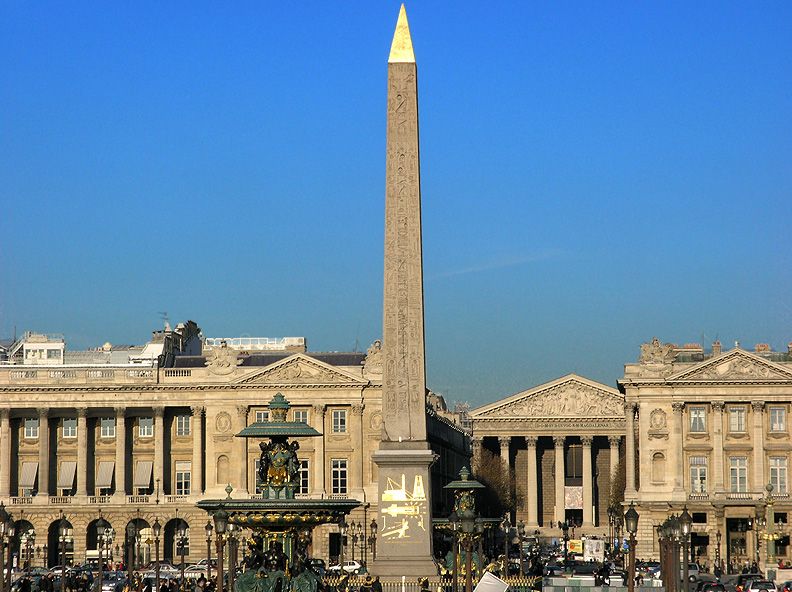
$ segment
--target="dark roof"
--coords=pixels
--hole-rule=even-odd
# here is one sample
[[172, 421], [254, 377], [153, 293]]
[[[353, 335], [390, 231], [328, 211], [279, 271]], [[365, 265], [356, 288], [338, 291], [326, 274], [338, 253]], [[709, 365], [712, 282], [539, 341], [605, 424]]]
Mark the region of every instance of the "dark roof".
[[[361, 352], [306, 352], [304, 355], [334, 366], [360, 366], [365, 359], [366, 354]], [[243, 357], [240, 366], [245, 367], [259, 367], [268, 366], [278, 361], [294, 355], [294, 352], [257, 352], [251, 355]], [[177, 356], [173, 367], [180, 368], [199, 368], [205, 366], [205, 356]]]

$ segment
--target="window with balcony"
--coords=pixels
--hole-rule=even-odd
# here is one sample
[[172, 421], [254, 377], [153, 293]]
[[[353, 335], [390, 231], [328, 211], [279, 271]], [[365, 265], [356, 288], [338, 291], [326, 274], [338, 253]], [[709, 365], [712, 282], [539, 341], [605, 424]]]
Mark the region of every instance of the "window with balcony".
[[745, 432], [746, 418], [746, 411], [745, 407], [731, 407], [729, 410], [729, 432], [740, 433]]
[[180, 461], [175, 463], [175, 480], [176, 486], [175, 491], [176, 495], [186, 496], [191, 494], [191, 462]]
[[154, 421], [153, 417], [140, 417], [138, 425], [139, 437], [154, 437]]
[[691, 406], [689, 411], [690, 415], [690, 432], [699, 433], [706, 432], [706, 409], [702, 406]]
[[62, 423], [62, 438], [77, 438], [77, 418], [63, 418]]
[[105, 438], [114, 438], [116, 433], [115, 419], [111, 417], [109, 418], [100, 418], [100, 437]]
[[785, 457], [770, 457], [770, 482], [773, 486], [773, 493], [784, 494], [788, 493], [787, 484], [787, 475], [788, 459]]
[[343, 495], [347, 494], [347, 459], [331, 459], [331, 493], [337, 495]]
[[786, 432], [786, 409], [782, 407], [769, 407], [770, 425], [770, 430], [773, 432]]
[[39, 418], [24, 418], [24, 438], [35, 439], [39, 438]]
[[707, 492], [707, 457], [703, 456], [694, 456], [690, 458], [690, 479], [691, 493], [701, 494]]
[[189, 436], [191, 432], [191, 419], [190, 415], [177, 415], [175, 419], [176, 419], [176, 436]]
[[333, 410], [332, 415], [332, 433], [347, 433], [347, 415], [346, 410]]
[[729, 459], [730, 463], [730, 491], [736, 493], [747, 492], [747, 457], [732, 457]]

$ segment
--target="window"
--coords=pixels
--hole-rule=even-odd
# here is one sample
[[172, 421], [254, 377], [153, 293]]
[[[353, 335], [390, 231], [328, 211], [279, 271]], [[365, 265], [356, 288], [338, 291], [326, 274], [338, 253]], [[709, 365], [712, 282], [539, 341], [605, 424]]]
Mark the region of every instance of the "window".
[[308, 495], [310, 493], [309, 488], [310, 484], [309, 477], [310, 474], [309, 469], [309, 460], [300, 460], [299, 477], [299, 488], [296, 493]]
[[729, 432], [745, 432], [745, 424], [746, 412], [745, 407], [733, 407], [729, 409]]
[[347, 459], [331, 459], [331, 475], [332, 489], [331, 493], [337, 495], [347, 495]]
[[100, 418], [100, 437], [105, 438], [114, 438], [116, 433], [115, 422], [115, 418], [109, 417], [111, 418]]
[[152, 417], [140, 417], [139, 420], [139, 437], [150, 437], [154, 436], [154, 426]]
[[176, 436], [188, 436], [191, 432], [190, 419], [190, 415], [177, 415], [176, 418]]
[[294, 422], [301, 422], [305, 424], [309, 423], [308, 422], [308, 410], [294, 410]]
[[39, 420], [36, 418], [25, 418], [24, 423], [24, 437], [34, 439], [39, 437]]
[[269, 410], [256, 410], [255, 413], [255, 423], [269, 422]]
[[787, 493], [787, 457], [770, 457], [770, 482], [773, 486], [773, 492], [782, 494]]
[[747, 492], [747, 457], [730, 457], [730, 492]]
[[707, 457], [699, 456], [690, 457], [690, 484], [692, 493], [707, 493]]
[[706, 411], [704, 407], [699, 406], [690, 407], [690, 432], [706, 432]]
[[190, 495], [191, 491], [191, 462], [185, 462], [179, 461], [175, 463], [176, 495]]
[[346, 433], [347, 429], [347, 419], [346, 410], [333, 410], [332, 415], [332, 433]]
[[784, 407], [770, 407], [769, 411], [770, 415], [770, 430], [774, 432], [782, 432], [786, 431], [786, 425], [785, 421], [786, 411]]
[[63, 418], [62, 423], [62, 438], [77, 438], [77, 418]]
[[47, 352], [47, 359], [60, 359], [60, 350], [58, 349], [48, 349]]

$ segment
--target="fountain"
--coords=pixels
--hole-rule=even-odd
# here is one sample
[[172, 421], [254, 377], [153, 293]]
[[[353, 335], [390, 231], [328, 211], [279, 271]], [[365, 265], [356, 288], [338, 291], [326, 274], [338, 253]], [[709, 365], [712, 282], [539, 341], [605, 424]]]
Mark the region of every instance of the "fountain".
[[361, 502], [353, 499], [339, 499], [295, 498], [299, 487], [299, 461], [297, 454], [299, 443], [289, 438], [321, 436], [319, 432], [302, 422], [286, 421], [289, 403], [281, 393], [277, 393], [269, 403], [269, 420], [252, 424], [241, 431], [236, 437], [269, 439], [260, 443], [261, 452], [258, 475], [263, 488], [261, 498], [241, 499], [203, 500], [196, 505], [213, 516], [217, 525], [231, 524], [252, 530], [252, 537], [247, 541], [248, 555], [243, 563], [244, 571], [235, 581], [234, 592], [315, 592], [320, 584], [320, 577], [312, 568], [308, 559], [308, 549], [312, 540], [312, 531], [316, 526], [341, 522]]

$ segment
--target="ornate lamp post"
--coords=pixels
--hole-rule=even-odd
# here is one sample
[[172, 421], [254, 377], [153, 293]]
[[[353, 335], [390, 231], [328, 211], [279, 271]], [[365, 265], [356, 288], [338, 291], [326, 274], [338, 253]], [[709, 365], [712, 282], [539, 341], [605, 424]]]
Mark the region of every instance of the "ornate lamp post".
[[213, 528], [211, 521], [208, 521], [205, 527], [207, 548], [207, 574], [206, 579], [211, 581], [211, 540]]
[[452, 529], [453, 538], [452, 547], [452, 558], [453, 562], [452, 571], [452, 592], [458, 592], [459, 543], [457, 534], [460, 528], [460, 520], [455, 510], [451, 512], [448, 519]]
[[64, 516], [61, 516], [59, 523], [59, 536], [61, 555], [61, 563], [62, 569], [61, 573], [62, 583], [65, 578], [66, 554], [66, 541], [68, 530], [68, 523]]
[[237, 533], [238, 527], [231, 523], [227, 527], [228, 559], [228, 570], [229, 590], [233, 591], [236, 573], [236, 553]]
[[103, 577], [103, 551], [105, 532], [111, 526], [102, 518], [100, 512], [100, 516], [96, 523], [96, 535], [98, 554], [98, 568], [99, 576], [96, 582], [95, 587], [98, 592], [101, 592], [101, 588]]
[[48, 550], [48, 544], [47, 546], [46, 544], [42, 546], [42, 552], [43, 556], [42, 567], [47, 568], [49, 563]]
[[155, 592], [160, 592], [160, 559], [159, 546], [161, 530], [161, 525], [157, 517], [152, 526], [154, 536], [155, 548], [155, 583], [156, 585]]
[[[485, 488], [482, 484], [475, 480], [471, 479], [467, 467], [463, 467], [460, 471], [460, 479], [447, 484], [444, 488], [453, 490], [455, 498], [453, 512], [449, 519], [451, 521], [455, 536], [455, 546], [460, 544], [465, 551], [465, 588], [466, 592], [472, 592], [472, 555], [475, 542], [481, 535], [483, 531], [483, 524], [476, 511], [475, 502], [475, 490]], [[505, 563], [508, 567], [508, 555]], [[453, 566], [456, 568], [456, 558]]]
[[722, 571], [721, 564], [721, 545], [722, 535], [720, 529], [716, 533], [716, 560], [715, 560], [717, 568]]
[[26, 561], [26, 567], [27, 575], [30, 576], [30, 574], [32, 563], [33, 553], [35, 542], [35, 531], [31, 528], [26, 531], [25, 535]]
[[222, 508], [213, 514], [214, 526], [216, 533], [216, 548], [218, 560], [217, 579], [217, 584], [216, 586], [217, 592], [223, 592], [223, 540], [227, 525], [228, 515]]
[[692, 524], [692, 518], [685, 504], [683, 511], [679, 517], [683, 546], [683, 577], [684, 581], [683, 585], [685, 592], [689, 592], [689, 572], [690, 550], [690, 539]]
[[349, 530], [351, 534], [352, 544], [352, 556], [351, 558], [353, 562], [355, 559], [355, 549], [358, 541], [359, 533], [359, 523], [355, 523], [354, 520], [350, 525]]
[[[180, 585], [183, 589], [184, 584], [185, 558], [185, 550], [188, 538], [186, 528], [182, 524], [177, 532], [177, 548], [179, 552], [181, 563], [180, 562], [181, 580]], [[233, 579], [233, 574], [229, 576]]]
[[524, 575], [524, 571], [523, 564], [524, 560], [523, 541], [525, 534], [525, 524], [521, 519], [517, 526], [517, 536], [519, 548], [519, 577], [522, 577]]
[[636, 541], [635, 536], [637, 532], [639, 515], [634, 506], [632, 501], [624, 515], [624, 521], [629, 537], [629, 555], [628, 588], [628, 592], [634, 592], [635, 586], [635, 551]]
[[372, 550], [372, 559], [376, 561], [376, 546], [378, 525], [376, 519], [372, 519], [372, 520], [369, 526], [369, 546]]

